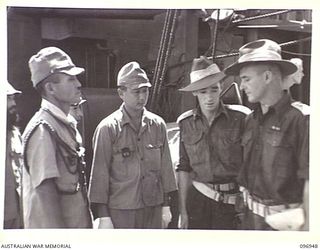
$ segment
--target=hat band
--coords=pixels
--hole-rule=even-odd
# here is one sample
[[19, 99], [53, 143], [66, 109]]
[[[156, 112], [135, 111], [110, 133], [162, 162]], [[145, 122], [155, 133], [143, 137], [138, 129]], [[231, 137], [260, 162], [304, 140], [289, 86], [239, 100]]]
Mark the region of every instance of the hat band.
[[281, 55], [279, 55], [279, 53], [272, 51], [267, 51], [263, 50], [265, 51], [256, 51], [252, 53], [244, 54], [241, 56], [240, 57], [238, 61], [240, 63], [250, 61], [260, 61], [277, 60], [282, 60]]
[[211, 64], [211, 65], [204, 69], [191, 72], [190, 75], [190, 79], [191, 83], [194, 82], [198, 81], [210, 75], [211, 75], [221, 72], [216, 64]]

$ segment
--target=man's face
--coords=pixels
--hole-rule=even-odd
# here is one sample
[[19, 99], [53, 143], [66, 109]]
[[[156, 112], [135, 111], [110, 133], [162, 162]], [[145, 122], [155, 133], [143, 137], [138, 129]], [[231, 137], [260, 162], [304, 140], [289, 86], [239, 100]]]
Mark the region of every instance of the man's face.
[[125, 90], [124, 91], [120, 90], [119, 93], [120, 98], [122, 99], [124, 103], [126, 108], [129, 110], [137, 111], [141, 111], [145, 106], [147, 104], [149, 93], [149, 88], [147, 87], [143, 87], [136, 89], [132, 89], [128, 88]]
[[199, 102], [200, 107], [202, 112], [212, 112], [216, 110], [219, 105], [220, 96], [221, 90], [220, 83], [215, 84], [215, 85], [193, 92], [193, 95], [197, 97]]
[[57, 101], [63, 104], [72, 105], [70, 104], [78, 103], [81, 99], [81, 85], [76, 76], [72, 76], [62, 73], [58, 73], [58, 74], [60, 81], [55, 83], [52, 83], [53, 93], [52, 93]]
[[240, 76], [241, 82], [240, 89], [245, 91], [246, 94], [248, 98], [249, 102], [254, 103], [260, 102], [263, 98], [265, 94], [266, 89], [265, 76], [264, 72], [266, 71], [266, 67], [262, 65], [247, 65], [249, 66], [245, 66], [240, 69]]
[[18, 117], [19, 119], [16, 108], [15, 95], [7, 95], [7, 123], [10, 127], [14, 125], [18, 122]]

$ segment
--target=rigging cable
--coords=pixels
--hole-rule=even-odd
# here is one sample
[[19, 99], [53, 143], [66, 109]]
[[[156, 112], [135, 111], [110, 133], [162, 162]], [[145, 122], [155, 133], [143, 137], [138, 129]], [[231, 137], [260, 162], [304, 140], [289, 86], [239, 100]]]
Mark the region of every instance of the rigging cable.
[[160, 43], [160, 47], [153, 78], [153, 88], [150, 103], [150, 108], [153, 112], [158, 106], [158, 101], [161, 89], [167, 68], [168, 59], [171, 52], [172, 44], [175, 30], [175, 26], [177, 18], [178, 10], [168, 10], [167, 13], [165, 22]]
[[284, 14], [290, 12], [294, 10], [289, 9], [288, 10], [284, 10], [275, 12], [269, 13], [264, 14], [250, 17], [245, 18], [232, 21], [232, 24], [237, 24], [243, 22], [254, 20], [260, 19], [273, 16], [278, 15]]

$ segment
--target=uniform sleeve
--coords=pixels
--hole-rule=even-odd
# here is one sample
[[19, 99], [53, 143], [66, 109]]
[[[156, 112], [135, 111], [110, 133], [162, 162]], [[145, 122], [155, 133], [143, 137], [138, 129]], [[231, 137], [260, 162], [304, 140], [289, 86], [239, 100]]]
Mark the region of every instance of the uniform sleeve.
[[309, 179], [309, 114], [308, 116], [304, 116], [302, 120], [299, 124], [299, 129], [298, 127], [299, 135], [299, 142], [297, 143], [298, 147], [297, 153], [298, 157], [299, 168], [297, 173], [298, 177], [302, 179], [307, 180]]
[[43, 181], [51, 178], [60, 177], [60, 176], [57, 164], [56, 153], [56, 144], [50, 133], [44, 126], [40, 124], [35, 130], [33, 134], [29, 140], [28, 145], [26, 145], [27, 163], [28, 164], [31, 178], [31, 181], [34, 188], [38, 187], [41, 183]]
[[164, 191], [166, 193], [168, 193], [177, 190], [176, 180], [174, 175], [173, 166], [170, 153], [165, 123], [160, 126], [162, 127], [163, 139], [163, 147], [161, 163], [161, 174]]
[[93, 158], [91, 172], [91, 177], [89, 187], [89, 199], [91, 203], [95, 203], [106, 204], [108, 203], [109, 193], [109, 168], [111, 163], [112, 153], [111, 136], [110, 138], [109, 130], [107, 126], [98, 126], [94, 134], [93, 139]]
[[181, 171], [190, 172], [192, 171], [192, 169], [190, 165], [189, 158], [184, 145], [183, 136], [183, 126], [180, 124], [179, 123], [180, 133], [179, 151], [179, 162], [177, 167], [177, 171]]

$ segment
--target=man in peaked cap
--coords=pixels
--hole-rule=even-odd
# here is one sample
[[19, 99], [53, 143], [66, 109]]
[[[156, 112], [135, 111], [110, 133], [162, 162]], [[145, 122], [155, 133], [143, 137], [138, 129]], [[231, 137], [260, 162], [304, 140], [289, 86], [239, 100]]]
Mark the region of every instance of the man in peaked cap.
[[[244, 160], [238, 180], [243, 194], [243, 201], [246, 206], [242, 229], [261, 230], [300, 230], [303, 226], [303, 217], [306, 216], [305, 225], [308, 225], [308, 211], [297, 207], [308, 207], [304, 200], [308, 200], [308, 173], [309, 165], [308, 161], [309, 149], [309, 115], [308, 106], [298, 102], [292, 102], [289, 94], [283, 91], [282, 86], [284, 77], [295, 72], [297, 68], [292, 62], [282, 59], [280, 46], [276, 42], [266, 39], [262, 39], [248, 43], [239, 49], [239, 59], [225, 70], [227, 75], [239, 75], [241, 80], [241, 88], [247, 95], [249, 102], [258, 104], [253, 112], [248, 116], [242, 141], [244, 149]], [[292, 211], [295, 215], [287, 217]]]
[[6, 149], [6, 156], [5, 179], [5, 188], [4, 219], [4, 229], [16, 229], [23, 228], [21, 198], [21, 178], [22, 156], [22, 141], [20, 132], [17, 125], [18, 119], [18, 115], [16, 109], [16, 105], [15, 98], [22, 92], [15, 89], [10, 83], [6, 82], [7, 106], [7, 126]]
[[181, 134], [180, 147], [180, 158], [177, 170], [178, 172], [178, 181], [180, 200], [180, 209], [181, 223], [180, 228], [185, 229], [215, 229], [219, 230], [226, 229], [228, 230], [237, 229], [238, 223], [237, 212], [235, 207], [237, 199], [240, 197], [239, 189], [236, 180], [242, 161], [242, 150], [240, 142], [245, 116], [251, 111], [247, 108], [240, 105], [227, 105], [223, 104], [220, 98], [221, 90], [221, 81], [225, 78], [225, 74], [221, 72], [217, 65], [213, 63], [204, 56], [193, 60], [190, 76], [191, 84], [179, 90], [192, 92], [197, 98], [199, 105], [194, 109], [183, 113], [178, 119]]
[[76, 76], [85, 70], [74, 65], [70, 57], [61, 49], [54, 47], [48, 47], [42, 49], [35, 55], [30, 58], [29, 65], [33, 85], [42, 97], [41, 107], [29, 122], [23, 134], [24, 156], [23, 189], [24, 220], [26, 228], [92, 228], [92, 222], [87, 195], [85, 175], [84, 150], [80, 133], [76, 127], [76, 120], [69, 114], [71, 105], [80, 102], [81, 94], [81, 85]]
[[130, 62], [122, 67], [118, 74], [117, 82], [119, 95], [123, 102], [120, 108], [100, 122], [95, 131], [93, 139], [93, 148], [94, 152], [89, 192], [89, 196], [93, 213], [99, 228], [166, 228], [171, 216], [168, 204], [168, 193], [177, 189], [167, 140], [166, 125], [162, 118], [146, 110], [145, 106], [148, 99], [150, 83], [148, 77], [137, 62]]

